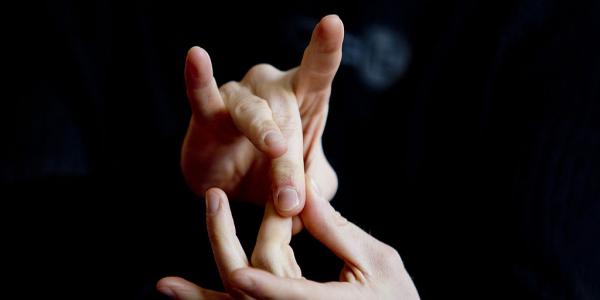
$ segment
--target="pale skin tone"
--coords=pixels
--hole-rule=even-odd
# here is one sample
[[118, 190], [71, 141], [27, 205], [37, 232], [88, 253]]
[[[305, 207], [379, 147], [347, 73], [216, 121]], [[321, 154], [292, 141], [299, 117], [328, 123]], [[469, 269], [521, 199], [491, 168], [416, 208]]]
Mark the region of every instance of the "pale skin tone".
[[181, 278], [167, 277], [158, 282], [157, 287], [160, 291], [174, 298], [183, 300], [228, 299], [375, 299], [419, 299], [419, 295], [398, 254], [393, 248], [379, 241], [343, 217], [311, 185], [307, 191], [307, 203], [300, 216], [308, 231], [318, 240], [344, 261], [345, 265], [340, 273], [339, 281], [320, 283], [299, 277], [282, 277], [251, 266], [235, 234], [235, 228], [225, 193], [219, 189], [212, 189], [207, 192], [207, 226], [214, 256], [226, 289], [225, 293], [205, 289]]
[[[289, 245], [293, 232], [300, 230], [302, 222], [295, 216], [303, 209], [306, 199], [306, 176], [311, 176], [313, 184], [320, 192], [319, 199], [331, 200], [337, 188], [337, 177], [324, 155], [321, 139], [325, 125], [332, 82], [341, 60], [341, 46], [343, 38], [343, 25], [337, 16], [326, 16], [316, 27], [299, 67], [285, 72], [280, 71], [269, 65], [258, 65], [252, 68], [240, 82], [230, 82], [217, 89], [210, 59], [205, 50], [195, 47], [189, 51], [185, 71], [187, 93], [192, 109], [192, 117], [182, 149], [182, 171], [192, 190], [198, 194], [207, 193], [207, 224], [217, 264], [227, 293], [220, 293], [200, 288], [180, 278], [164, 278], [157, 287], [166, 293], [177, 291], [177, 299], [243, 299], [262, 298], [237, 286], [233, 286], [231, 276], [233, 271], [245, 268], [260, 268], [279, 278], [300, 279], [301, 271], [295, 260], [293, 251]], [[266, 204], [265, 213], [250, 263], [237, 240], [224, 190], [239, 199]], [[350, 280], [355, 272], [345, 268], [341, 278]], [[213, 207], [222, 214], [215, 218]], [[213, 185], [222, 189], [206, 190]]]
[[314, 177], [327, 199], [331, 199], [337, 188], [337, 176], [325, 157], [321, 141], [327, 115], [332, 82], [341, 60], [341, 50], [344, 32], [341, 20], [336, 16], [327, 16], [317, 24], [299, 67], [284, 72], [266, 64], [254, 66], [240, 82], [229, 82], [218, 88], [213, 73], [210, 58], [206, 51], [198, 47], [190, 49], [186, 62], [185, 75], [188, 98], [192, 109], [192, 117], [182, 148], [181, 166], [188, 185], [199, 195], [203, 195], [208, 187], [218, 187], [239, 199], [265, 204], [265, 213], [251, 261], [253, 265], [282, 276], [295, 277], [299, 275], [297, 268], [283, 268], [277, 261], [287, 261], [295, 263], [292, 252], [281, 245], [288, 245], [290, 227], [295, 233], [301, 229], [301, 223], [297, 217], [293, 219], [305, 204], [305, 173]]
[[305, 197], [304, 173], [309, 174], [317, 181], [326, 198], [331, 199], [337, 189], [337, 177], [324, 155], [321, 140], [325, 125], [332, 82], [341, 60], [341, 49], [344, 33], [342, 21], [336, 16], [326, 16], [316, 27], [299, 67], [283, 72], [269, 65], [263, 64], [253, 67], [240, 82], [229, 82], [217, 88], [208, 52], [198, 47], [191, 48], [187, 56], [185, 74], [188, 98], [192, 109], [192, 116], [182, 149], [181, 167], [187, 183], [197, 195], [203, 195], [209, 187], [218, 186], [236, 199], [262, 203], [272, 198], [276, 209], [281, 216], [295, 216], [303, 209]]

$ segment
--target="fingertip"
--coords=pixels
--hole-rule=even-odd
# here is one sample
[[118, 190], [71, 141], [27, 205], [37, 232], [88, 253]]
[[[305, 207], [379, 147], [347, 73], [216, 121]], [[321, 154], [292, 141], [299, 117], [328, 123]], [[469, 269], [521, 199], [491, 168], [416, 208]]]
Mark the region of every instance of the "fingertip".
[[157, 288], [170, 286], [172, 282], [180, 280], [180, 278], [171, 276], [166, 277], [162, 278], [157, 282], [156, 286]]
[[177, 294], [175, 291], [176, 287], [181, 284], [182, 279], [177, 277], [166, 277], [159, 280], [156, 285], [156, 289], [161, 293], [173, 299], [177, 298]]
[[193, 83], [188, 81], [188, 85], [194, 83], [194, 87], [201, 87], [210, 82], [213, 76], [213, 72], [211, 60], [209, 55], [206, 50], [198, 46], [193, 46], [195, 47], [190, 48], [187, 55], [186, 66], [186, 72], [190, 79], [194, 79]]
[[343, 27], [343, 23], [339, 16], [336, 14], [330, 14], [323, 17], [320, 22], [324, 25], [331, 27], [332, 26], [339, 26]]
[[159, 289], [166, 287], [168, 285], [168, 281], [169, 281], [171, 277], [163, 277], [165, 278], [161, 278], [156, 284], [156, 288]]
[[206, 190], [205, 194], [206, 198], [210, 192], [211, 196], [217, 197], [219, 199], [226, 199], [227, 196], [223, 190], [217, 187], [212, 187], [207, 190]]
[[197, 46], [192, 46], [188, 51], [188, 58], [199, 59], [206, 59], [210, 60], [210, 57], [208, 53], [204, 48]]
[[195, 53], [204, 52], [202, 51], [206, 52], [205, 51], [202, 47], [198, 46], [195, 46], [191, 47], [188, 51], [188, 56], [191, 55], [193, 55]]
[[157, 287], [157, 290], [164, 295], [172, 299], [176, 299], [176, 294], [173, 290], [168, 287]]
[[344, 25], [338, 15], [332, 14], [333, 15], [328, 15], [322, 18], [315, 30], [315, 34], [318, 39], [319, 43], [319, 50], [325, 52], [333, 52], [341, 49], [344, 33]]

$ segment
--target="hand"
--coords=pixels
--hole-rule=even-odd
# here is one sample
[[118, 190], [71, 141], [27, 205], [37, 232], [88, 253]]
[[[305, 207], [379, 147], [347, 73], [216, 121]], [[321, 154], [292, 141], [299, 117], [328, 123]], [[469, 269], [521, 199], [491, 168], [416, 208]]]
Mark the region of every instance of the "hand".
[[[227, 293], [218, 292], [202, 288], [184, 279], [175, 277], [167, 277], [160, 280], [157, 284], [157, 289], [166, 295], [179, 300], [217, 299], [253, 299], [230, 285], [229, 276], [234, 270], [251, 266], [235, 233], [235, 228], [228, 202], [227, 197], [221, 189], [213, 188], [206, 191], [206, 214], [207, 230], [219, 272]], [[274, 210], [272, 203], [268, 203], [265, 212], [265, 218], [261, 227], [252, 259], [252, 266], [262, 268], [278, 276], [292, 278], [301, 278], [301, 271], [296, 262], [293, 251], [289, 244], [292, 236], [291, 225], [291, 218], [279, 216]]]
[[218, 89], [213, 74], [210, 58], [204, 49], [195, 47], [190, 50], [187, 57], [185, 74], [188, 98], [192, 108], [192, 116], [182, 149], [181, 167], [188, 184], [196, 194], [201, 195], [210, 187], [217, 186], [236, 198], [262, 203], [273, 198], [277, 212], [283, 216], [294, 216], [303, 209], [305, 198], [305, 173], [315, 178], [326, 199], [331, 199], [337, 190], [337, 177], [324, 155], [321, 140], [327, 115], [332, 82], [341, 60], [341, 48], [343, 37], [343, 25], [337, 16], [326, 16], [316, 27], [299, 67], [285, 72], [268, 65], [258, 65], [252, 68], [240, 82], [229, 82]]
[[410, 277], [404, 268], [402, 260], [395, 249], [379, 241], [355, 225], [344, 218], [323, 198], [317, 194], [315, 188], [311, 188], [308, 193], [307, 202], [301, 216], [305, 226], [312, 235], [331, 250], [344, 261], [345, 265], [340, 274], [340, 282], [317, 283], [311, 280], [283, 278], [255, 268], [244, 268], [234, 271], [229, 278], [231, 286], [256, 299], [419, 299], [417, 291]]
[[[221, 229], [217, 227], [232, 228], [231, 216], [226, 205], [222, 205], [221, 221], [213, 227], [209, 226], [209, 235], [214, 236], [219, 234], [222, 240], [228, 241], [228, 248], [224, 248], [225, 244], [212, 243], [217, 265], [231, 264], [228, 268], [219, 268], [223, 280], [230, 294], [220, 293], [204, 289], [182, 279], [174, 278], [165, 278], [157, 284], [159, 290], [176, 295], [178, 299], [188, 300], [211, 299], [231, 299], [231, 296], [240, 295], [257, 299], [419, 299], [419, 295], [396, 250], [371, 236], [344, 218], [312, 187], [308, 191], [307, 202], [301, 217], [309, 232], [344, 261], [345, 265], [340, 274], [340, 282], [319, 283], [295, 276], [281, 277], [250, 266], [246, 263], [238, 263], [234, 265], [244, 253], [239, 245], [234, 232], [230, 229]], [[226, 197], [221, 197], [222, 203], [226, 203]], [[294, 260], [290, 265], [296, 265]]]

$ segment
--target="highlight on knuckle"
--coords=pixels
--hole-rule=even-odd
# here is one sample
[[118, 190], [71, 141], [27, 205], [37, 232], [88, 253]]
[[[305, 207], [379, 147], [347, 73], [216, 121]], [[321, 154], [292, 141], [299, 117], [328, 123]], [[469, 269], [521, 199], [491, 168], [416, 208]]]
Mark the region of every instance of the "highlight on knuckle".
[[275, 180], [282, 182], [289, 180], [290, 176], [295, 172], [297, 168], [296, 164], [290, 161], [286, 160], [281, 160], [274, 166], [274, 170]]
[[258, 136], [268, 131], [269, 130], [274, 128], [274, 125], [272, 121], [268, 119], [263, 118], [263, 117], [256, 116], [251, 119], [249, 123], [250, 127], [254, 134]]
[[240, 85], [238, 82], [234, 81], [229, 81], [221, 86], [219, 90], [225, 97], [230, 97], [235, 94], [238, 90]]
[[234, 114], [238, 116], [253, 116], [262, 109], [262, 105], [264, 105], [264, 100], [253, 96], [246, 96], [245, 98], [241, 99], [234, 109]]
[[254, 66], [250, 68], [248, 72], [246, 73], [245, 78], [263, 77], [266, 75], [276, 72], [280, 71], [279, 70], [270, 64], [262, 63]]

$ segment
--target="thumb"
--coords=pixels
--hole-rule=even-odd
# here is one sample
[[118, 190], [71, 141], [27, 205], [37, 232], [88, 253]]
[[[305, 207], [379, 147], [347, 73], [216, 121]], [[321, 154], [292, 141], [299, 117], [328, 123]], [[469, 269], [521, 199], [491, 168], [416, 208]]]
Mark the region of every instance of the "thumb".
[[344, 34], [344, 28], [341, 19], [336, 15], [327, 15], [317, 25], [314, 30], [309, 45], [305, 50], [299, 70], [295, 77], [294, 84], [295, 92], [299, 94], [324, 91], [330, 88], [336, 72], [340, 65], [342, 54], [342, 45]]
[[311, 183], [308, 184], [306, 202], [304, 209], [301, 214], [301, 218], [308, 231], [318, 240], [348, 264], [357, 268], [357, 271], [368, 272], [372, 267], [373, 257], [380, 254], [378, 250], [387, 246], [363, 230], [343, 217], [331, 205], [328, 201], [319, 195], [313, 180], [307, 176], [306, 181]]

